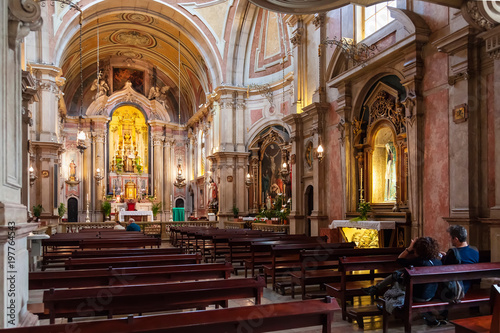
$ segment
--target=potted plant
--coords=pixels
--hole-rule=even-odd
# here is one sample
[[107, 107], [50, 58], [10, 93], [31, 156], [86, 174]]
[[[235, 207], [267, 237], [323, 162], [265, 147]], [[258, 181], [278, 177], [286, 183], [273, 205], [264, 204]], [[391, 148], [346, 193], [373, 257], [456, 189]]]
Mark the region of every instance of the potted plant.
[[102, 202], [101, 207], [103, 214], [104, 220], [105, 222], [110, 215], [111, 213], [111, 203], [107, 200], [106, 200]]
[[371, 212], [371, 206], [369, 202], [360, 202], [357, 210], [360, 214], [360, 216], [355, 218], [351, 219], [351, 221], [366, 221], [367, 219], [367, 214], [370, 210]]
[[151, 208], [153, 215], [154, 220], [156, 220], [156, 217], [158, 213], [161, 209], [161, 202], [156, 202], [158, 203], [152, 203], [152, 207]]
[[236, 208], [235, 204], [232, 209], [233, 215], [236, 220], [238, 218], [239, 210], [237, 206]]
[[66, 212], [67, 210], [64, 204], [65, 203], [60, 203], [60, 205], [58, 207], [58, 215], [62, 221], [62, 218]]
[[41, 204], [39, 204], [34, 206], [33, 205], [32, 211], [33, 209], [33, 214], [36, 218], [37, 223], [38, 222], [40, 218], [41, 214], [44, 210], [44, 209]]

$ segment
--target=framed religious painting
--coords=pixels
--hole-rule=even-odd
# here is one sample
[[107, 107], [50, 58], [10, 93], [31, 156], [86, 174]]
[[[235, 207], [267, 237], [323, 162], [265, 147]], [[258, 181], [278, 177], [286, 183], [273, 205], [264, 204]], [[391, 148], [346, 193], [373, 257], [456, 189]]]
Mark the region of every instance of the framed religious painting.
[[313, 163], [313, 153], [314, 153], [313, 149], [313, 145], [312, 141], [309, 141], [306, 146], [305, 153], [305, 160], [308, 167], [311, 168]]
[[468, 117], [468, 109], [467, 104], [463, 104], [456, 106], [453, 110], [453, 121], [456, 123], [461, 123], [466, 121]]

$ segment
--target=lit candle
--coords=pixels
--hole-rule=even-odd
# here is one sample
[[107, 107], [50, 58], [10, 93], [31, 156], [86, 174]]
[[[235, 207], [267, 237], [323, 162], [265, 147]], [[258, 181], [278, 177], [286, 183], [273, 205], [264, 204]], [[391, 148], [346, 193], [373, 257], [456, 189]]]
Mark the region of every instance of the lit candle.
[[360, 171], [360, 187], [363, 188], [363, 168], [361, 168]]

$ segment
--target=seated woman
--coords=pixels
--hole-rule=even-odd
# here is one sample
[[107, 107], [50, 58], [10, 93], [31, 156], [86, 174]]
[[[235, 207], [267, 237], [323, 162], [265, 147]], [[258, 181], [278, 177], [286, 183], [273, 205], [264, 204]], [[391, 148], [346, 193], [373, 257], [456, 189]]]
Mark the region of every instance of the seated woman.
[[[397, 262], [404, 267], [408, 267], [412, 266], [416, 267], [429, 266], [441, 266], [442, 264], [440, 257], [439, 246], [437, 241], [430, 237], [420, 237], [412, 241], [409, 247], [404, 250], [398, 257]], [[423, 302], [430, 301], [435, 295], [438, 287], [438, 283], [429, 283], [425, 284], [415, 285], [413, 289], [413, 302]], [[397, 271], [375, 285], [368, 288], [362, 288], [364, 292], [370, 295], [375, 295], [381, 290], [383, 290], [396, 281], [397, 281], [400, 276], [402, 271]], [[428, 322], [429, 325], [437, 325], [433, 322], [437, 319], [433, 318], [432, 323]]]

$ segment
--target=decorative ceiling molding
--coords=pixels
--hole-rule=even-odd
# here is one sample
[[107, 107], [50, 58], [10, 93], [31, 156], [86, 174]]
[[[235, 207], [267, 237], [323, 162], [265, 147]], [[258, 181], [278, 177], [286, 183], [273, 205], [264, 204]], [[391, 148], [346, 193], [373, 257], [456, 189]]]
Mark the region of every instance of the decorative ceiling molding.
[[226, 41], [224, 39], [229, 12], [234, 0], [215, 0], [210, 2], [201, 4], [191, 3], [178, 4], [193, 15], [198, 17], [207, 27], [215, 38], [217, 47], [220, 53], [222, 58], [224, 58], [224, 49]]
[[[329, 11], [335, 9], [337, 9], [350, 4], [354, 4], [367, 7], [382, 2], [379, 0], [310, 0], [306, 1], [302, 0], [248, 0], [252, 3], [260, 7], [273, 11], [292, 14], [311, 14]], [[462, 0], [428, 0], [425, 2], [428, 2], [460, 9], [462, 4]]]

